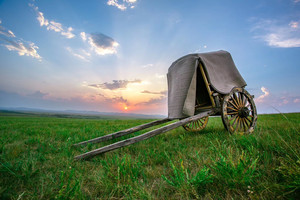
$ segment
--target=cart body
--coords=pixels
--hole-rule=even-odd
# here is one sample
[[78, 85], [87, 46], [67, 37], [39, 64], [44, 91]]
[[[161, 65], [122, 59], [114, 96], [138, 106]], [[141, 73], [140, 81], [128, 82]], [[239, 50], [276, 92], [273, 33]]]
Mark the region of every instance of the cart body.
[[168, 117], [171, 119], [177, 119], [192, 116], [197, 114], [196, 105], [200, 105], [201, 108], [211, 108], [218, 103], [215, 97], [218, 96], [223, 96], [229, 94], [234, 87], [242, 88], [246, 87], [246, 83], [237, 69], [229, 52], [223, 50], [214, 52], [195, 54], [190, 54], [180, 58], [173, 63], [170, 67], [167, 74], [168, 84]]

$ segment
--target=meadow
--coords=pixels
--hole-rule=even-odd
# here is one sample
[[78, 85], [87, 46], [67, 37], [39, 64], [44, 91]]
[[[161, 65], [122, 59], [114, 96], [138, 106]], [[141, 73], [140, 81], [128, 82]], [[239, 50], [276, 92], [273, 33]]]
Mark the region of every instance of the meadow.
[[[249, 135], [231, 135], [225, 131], [220, 117], [210, 117], [207, 127], [200, 132], [187, 132], [181, 127], [150, 139], [96, 157], [87, 161], [74, 161], [74, 156], [110, 143], [93, 144], [82, 147], [73, 147], [72, 144], [152, 121], [148, 119], [96, 119], [74, 118], [40, 115], [27, 115], [15, 113], [0, 113], [0, 199], [297, 199], [300, 195], [300, 113], [264, 115], [259, 115], [257, 126], [253, 134]], [[111, 141], [115, 142], [128, 137], [127, 136]], [[142, 134], [141, 131], [133, 135]]]

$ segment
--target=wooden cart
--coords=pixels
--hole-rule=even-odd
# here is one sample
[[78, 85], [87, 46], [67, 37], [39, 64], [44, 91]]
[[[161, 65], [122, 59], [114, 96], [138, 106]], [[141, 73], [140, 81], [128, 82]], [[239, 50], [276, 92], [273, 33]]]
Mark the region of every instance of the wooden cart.
[[244, 88], [246, 84], [235, 66], [230, 54], [225, 51], [219, 51], [200, 54], [191, 54], [183, 57], [174, 62], [169, 69], [168, 76], [168, 118], [155, 121], [100, 137], [74, 144], [74, 146], [85, 145], [89, 143], [97, 143], [109, 140], [133, 133], [154, 126], [176, 120], [175, 122], [137, 136], [114, 143], [74, 157], [77, 160], [84, 159], [88, 159], [100, 154], [133, 144], [149, 138], [166, 132], [181, 126], [188, 131], [200, 131], [206, 127], [209, 116], [221, 115], [224, 126], [230, 133], [243, 134], [248, 134], [252, 133], [255, 127], [257, 118], [257, 113], [253, 97]]

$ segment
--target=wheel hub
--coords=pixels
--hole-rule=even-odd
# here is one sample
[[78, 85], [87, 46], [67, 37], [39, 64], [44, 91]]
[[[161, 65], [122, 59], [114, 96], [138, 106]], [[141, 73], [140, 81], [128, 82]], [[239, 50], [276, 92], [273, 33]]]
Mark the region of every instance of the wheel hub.
[[239, 117], [244, 118], [248, 117], [250, 112], [250, 111], [247, 107], [243, 107], [239, 109], [238, 113]]

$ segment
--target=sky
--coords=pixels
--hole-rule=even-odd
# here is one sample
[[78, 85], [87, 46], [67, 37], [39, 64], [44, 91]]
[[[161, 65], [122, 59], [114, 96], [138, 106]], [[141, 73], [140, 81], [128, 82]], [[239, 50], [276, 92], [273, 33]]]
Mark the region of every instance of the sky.
[[209, 0], [49, 0], [0, 0], [0, 107], [9, 108], [23, 107], [53, 110], [78, 110], [108, 112], [120, 112], [167, 115], [167, 81], [166, 76], [169, 66], [177, 59], [188, 54], [224, 50], [230, 52], [239, 71], [247, 83], [246, 90], [255, 97], [258, 113], [300, 112], [300, 0], [231, 0], [225, 1]]

